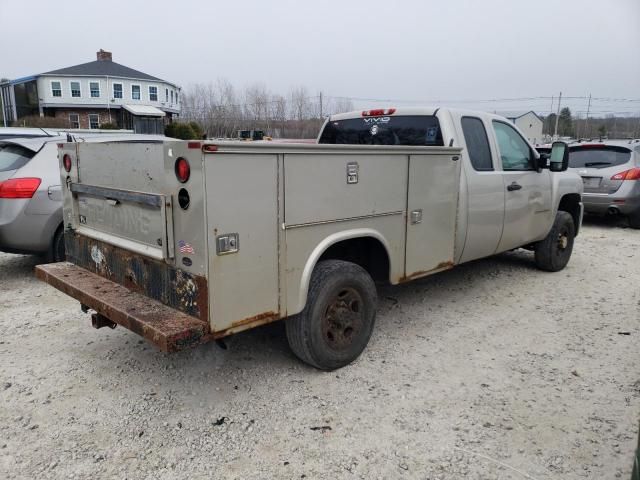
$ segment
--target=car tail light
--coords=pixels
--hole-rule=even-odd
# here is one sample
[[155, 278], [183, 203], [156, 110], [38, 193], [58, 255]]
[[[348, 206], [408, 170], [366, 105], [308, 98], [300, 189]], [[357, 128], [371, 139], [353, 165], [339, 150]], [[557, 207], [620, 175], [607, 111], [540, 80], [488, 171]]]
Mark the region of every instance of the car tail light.
[[186, 183], [190, 176], [190, 167], [189, 163], [185, 158], [180, 157], [176, 160], [175, 167], [175, 173], [178, 180], [182, 183]]
[[611, 177], [611, 180], [640, 180], [640, 168], [634, 168], [616, 174]]
[[23, 199], [32, 198], [41, 183], [41, 179], [37, 178], [15, 178], [0, 182], [0, 198]]
[[72, 162], [70, 155], [68, 154], [64, 154], [63, 159], [63, 165], [66, 172], [71, 172]]
[[390, 108], [388, 109], [380, 109], [368, 110], [362, 111], [362, 115], [363, 117], [374, 116], [391, 115], [395, 113], [396, 109], [394, 108]]

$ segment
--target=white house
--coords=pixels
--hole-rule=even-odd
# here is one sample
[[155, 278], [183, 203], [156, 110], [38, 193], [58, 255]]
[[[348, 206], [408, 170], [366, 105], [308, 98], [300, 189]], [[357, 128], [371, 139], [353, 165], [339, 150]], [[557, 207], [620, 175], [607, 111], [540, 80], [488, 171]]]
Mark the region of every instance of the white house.
[[496, 112], [496, 114], [503, 116], [513, 123], [522, 131], [529, 142], [535, 145], [544, 141], [542, 132], [543, 128], [543, 121], [534, 111], [520, 111], [518, 112]]
[[26, 116], [35, 115], [62, 118], [69, 128], [97, 128], [106, 123], [116, 124], [119, 128], [131, 129], [139, 133], [163, 133], [164, 125], [180, 114], [180, 88], [175, 84], [113, 62], [111, 52], [100, 50], [95, 61], [56, 70], [7, 82], [0, 86], [4, 113], [9, 123]]

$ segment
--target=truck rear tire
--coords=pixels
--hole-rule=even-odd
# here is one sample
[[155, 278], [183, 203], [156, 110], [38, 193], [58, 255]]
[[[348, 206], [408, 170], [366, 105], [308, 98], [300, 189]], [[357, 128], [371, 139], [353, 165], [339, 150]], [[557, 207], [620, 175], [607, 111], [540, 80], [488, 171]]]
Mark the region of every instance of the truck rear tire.
[[302, 312], [286, 319], [286, 331], [288, 342], [294, 354], [304, 362], [322, 370], [334, 370], [350, 364], [362, 353], [370, 338], [375, 322], [377, 295], [375, 285], [370, 275], [361, 267], [353, 263], [339, 260], [326, 260], [318, 263], [311, 276], [306, 305]]
[[558, 211], [553, 226], [545, 239], [537, 243], [535, 247], [535, 261], [538, 268], [545, 271], [554, 272], [561, 270], [566, 266], [570, 259], [574, 242], [575, 232], [575, 228], [572, 216], [568, 212], [562, 211]]

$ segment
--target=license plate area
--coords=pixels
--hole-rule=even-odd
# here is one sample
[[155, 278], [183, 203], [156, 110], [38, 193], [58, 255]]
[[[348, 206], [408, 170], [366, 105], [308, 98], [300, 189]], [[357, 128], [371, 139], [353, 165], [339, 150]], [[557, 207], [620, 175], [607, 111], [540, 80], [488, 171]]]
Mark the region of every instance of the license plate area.
[[583, 182], [585, 188], [595, 189], [600, 187], [600, 184], [602, 180], [602, 177], [587, 177], [583, 176], [582, 178]]

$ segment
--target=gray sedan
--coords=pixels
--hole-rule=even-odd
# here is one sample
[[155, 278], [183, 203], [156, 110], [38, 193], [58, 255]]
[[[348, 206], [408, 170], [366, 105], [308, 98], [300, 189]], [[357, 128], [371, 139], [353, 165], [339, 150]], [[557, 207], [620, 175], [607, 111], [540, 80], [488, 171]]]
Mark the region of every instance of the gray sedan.
[[632, 228], [640, 228], [640, 141], [636, 140], [629, 141], [610, 141], [570, 144], [569, 167], [582, 177], [584, 185], [583, 199], [585, 212], [596, 214], [622, 215], [627, 217]]
[[[61, 183], [57, 155], [57, 143], [68, 141], [66, 136], [53, 137], [0, 139], [0, 251], [11, 253], [24, 253], [45, 255], [48, 261], [64, 261], [64, 243], [62, 223], [62, 200]], [[160, 141], [166, 138], [161, 136], [124, 134], [114, 135], [99, 134], [74, 137], [76, 141], [100, 142], [117, 141]]]

